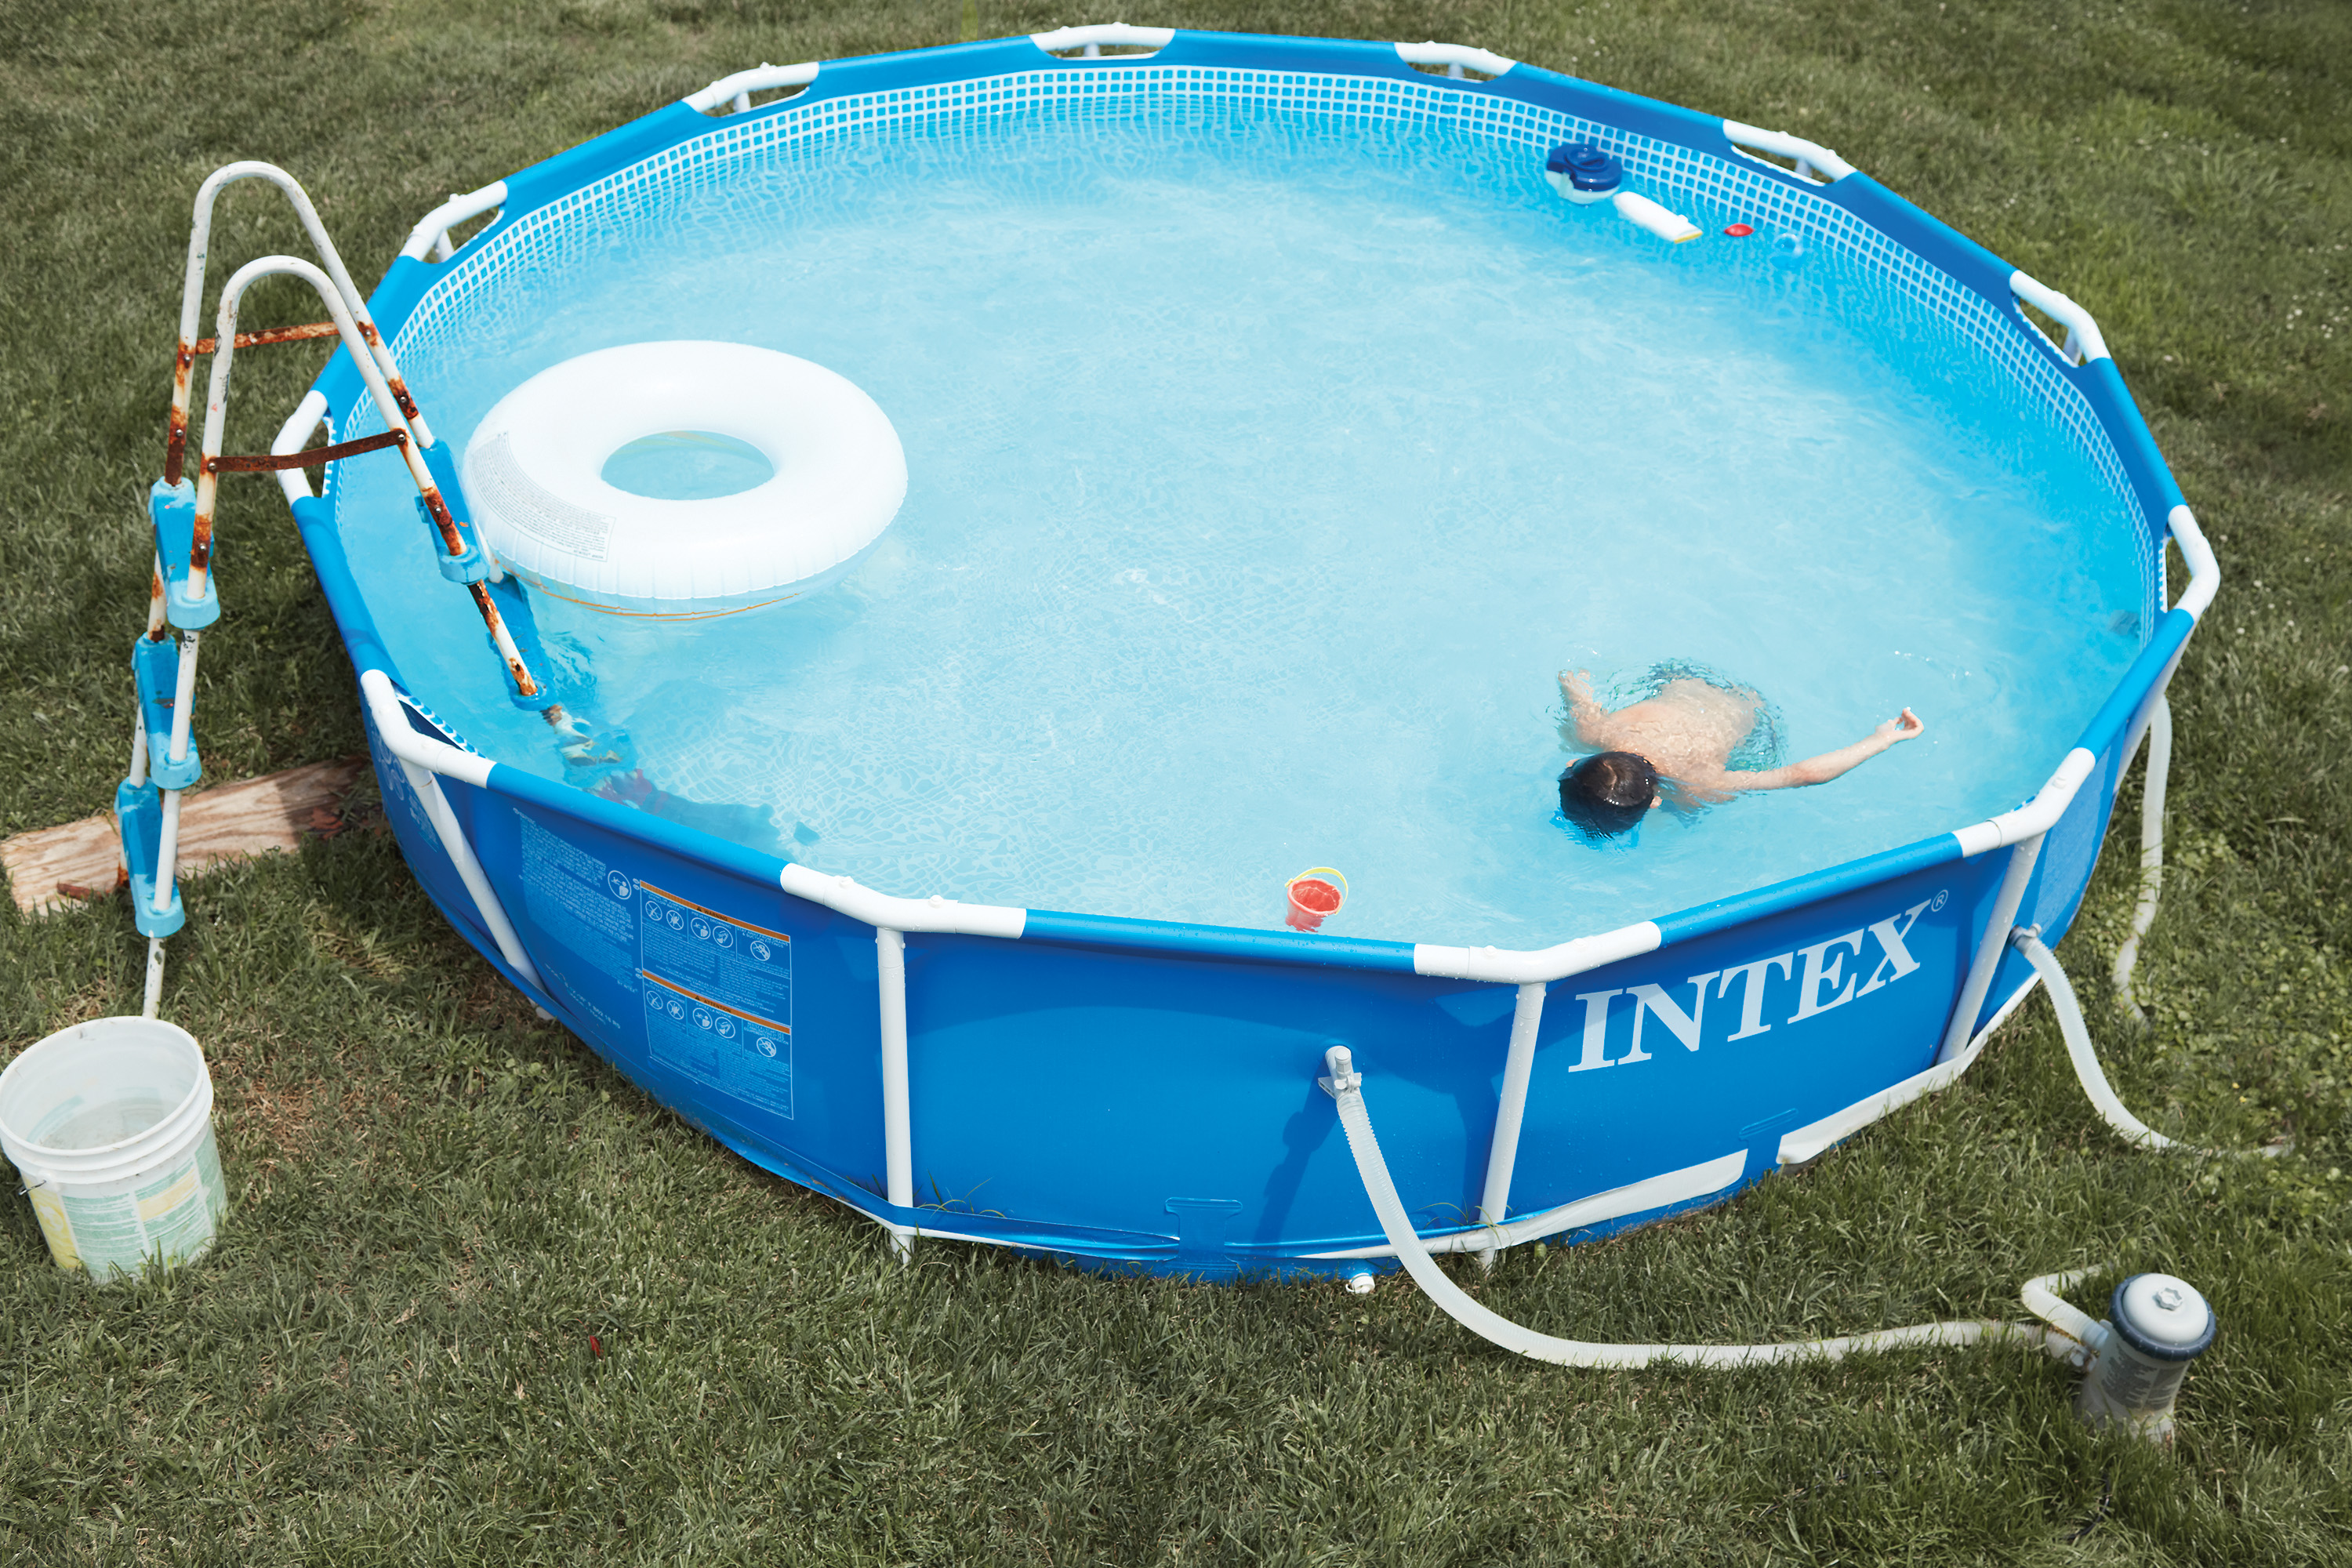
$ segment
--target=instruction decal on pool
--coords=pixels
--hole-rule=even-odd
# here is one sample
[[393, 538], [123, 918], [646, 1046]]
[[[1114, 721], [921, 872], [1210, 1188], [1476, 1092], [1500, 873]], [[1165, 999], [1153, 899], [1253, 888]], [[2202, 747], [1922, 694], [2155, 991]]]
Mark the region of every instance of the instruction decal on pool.
[[639, 881], [639, 973], [644, 987], [648, 1047], [656, 1061], [695, 1080], [787, 1119], [793, 1117], [790, 937], [742, 922]]
[[611, 883], [619, 874], [602, 860], [546, 828], [528, 814], [518, 811], [519, 856], [527, 911], [535, 924], [603, 972], [616, 972], [628, 963], [631, 926], [623, 895]]

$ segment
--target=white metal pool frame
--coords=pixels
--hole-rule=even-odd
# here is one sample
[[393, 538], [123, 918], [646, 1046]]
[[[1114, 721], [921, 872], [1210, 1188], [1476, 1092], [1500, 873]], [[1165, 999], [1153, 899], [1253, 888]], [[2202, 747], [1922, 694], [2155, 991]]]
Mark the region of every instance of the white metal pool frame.
[[[1682, 1190], [1717, 1175], [1711, 1163], [1535, 1215], [1505, 1222], [1547, 987], [1552, 983], [1657, 949], [1664, 940], [1656, 922], [1646, 921], [1533, 951], [1415, 944], [1412, 967], [1420, 974], [1510, 984], [1518, 988], [1481, 1202], [1487, 1229], [1435, 1244], [1445, 1250], [1475, 1250], [1490, 1265], [1498, 1248], [1580, 1224], [1650, 1207], [1727, 1185], [1737, 1173], [1691, 1194]], [[2028, 805], [1953, 833], [1964, 858], [2008, 847], [2011, 853], [1998, 899], [1935, 1065], [1912, 1079], [1780, 1139], [1780, 1163], [1802, 1164], [1870, 1121], [1956, 1080], [2024, 994], [2023, 988], [1972, 1038], [1968, 1027], [1984, 1004], [2043, 841], [2095, 765], [2092, 752], [2074, 748]], [[887, 1199], [901, 1208], [914, 1205], [902, 934], [943, 932], [1019, 939], [1026, 910], [893, 896], [794, 864], [782, 872], [782, 889], [877, 928], [883, 1057]], [[502, 955], [521, 970], [529, 962], [432, 779], [436, 773], [483, 784], [490, 761], [418, 733], [402, 713], [400, 697], [383, 671], [366, 671], [362, 679], [375, 726], [417, 784]], [[761, 67], [719, 79], [684, 100], [703, 113], [749, 109], [751, 93], [804, 87], [817, 79], [820, 62]], [[415, 226], [401, 254], [416, 258], [454, 255], [451, 229], [499, 208], [508, 195], [503, 180], [450, 199]], [[1803, 177], [1827, 184], [1854, 172], [1852, 164], [1818, 142], [1727, 120], [1724, 132], [1738, 147], [1790, 160]], [[2062, 356], [2073, 363], [2109, 355], [2090, 312], [2020, 270], [2010, 279], [2014, 293], [2067, 328]], [[2220, 570], [2189, 508], [2179, 506], [2168, 521], [2190, 574], [2177, 607], [2198, 618], [2219, 589]], [[1032, 35], [1041, 49], [1097, 56], [1104, 47], [1159, 49], [1174, 31], [1115, 24]], [[2143, 806], [2144, 862], [2161, 867], [2162, 792], [2171, 730], [2160, 684], [2148, 727], [2166, 756], [2152, 756]], [[1498, 76], [1515, 62], [1478, 48], [1431, 43], [1395, 46], [1405, 62]], [[289, 419], [272, 449], [296, 450], [325, 416], [324, 399], [313, 392]], [[312, 493], [299, 471], [279, 474], [289, 501]], [[2140, 931], [2155, 917], [2154, 880], [2143, 895]], [[912, 1230], [887, 1225], [902, 1252], [911, 1247]], [[2137, 733], [2126, 740], [2126, 756], [2142, 743]]]

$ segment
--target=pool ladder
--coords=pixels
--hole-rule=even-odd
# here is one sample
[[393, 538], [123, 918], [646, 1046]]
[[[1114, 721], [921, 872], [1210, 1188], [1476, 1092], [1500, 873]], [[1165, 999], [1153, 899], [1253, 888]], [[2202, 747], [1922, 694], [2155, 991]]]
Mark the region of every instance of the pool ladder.
[[[397, 447], [416, 487], [419, 510], [435, 531], [442, 574], [467, 588], [518, 695], [562, 734], [582, 742], [585, 734], [534, 676], [485, 584], [498, 571], [464, 517], [452, 452], [436, 438], [306, 192], [289, 174], [268, 163], [247, 161], [225, 164], [204, 181], [196, 194], [179, 321], [163, 476], [150, 487], [149, 513], [154, 542], [148, 622], [131, 654], [138, 704], [130, 773], [117, 791], [116, 813], [138, 929], [150, 939], [143, 1014], [154, 1017], [160, 1005], [163, 941], [185, 922], [175, 878], [182, 795], [201, 777], [201, 761], [190, 731], [200, 637], [220, 616], [213, 561], [219, 477], [237, 470], [276, 472], [292, 500], [310, 496], [297, 471], [386, 447]], [[220, 449], [236, 350], [332, 337], [349, 353], [386, 427], [381, 435], [302, 450], [308, 429], [289, 426], [266, 456], [225, 456]], [[226, 185], [251, 178], [273, 185], [287, 196], [322, 265], [287, 256], [263, 256], [236, 269], [222, 289], [214, 337], [197, 337], [215, 201]], [[281, 275], [299, 278], [316, 290], [329, 314], [325, 321], [240, 334], [236, 321], [244, 293], [258, 279]], [[193, 481], [185, 473], [194, 361], [207, 353], [213, 359]]]

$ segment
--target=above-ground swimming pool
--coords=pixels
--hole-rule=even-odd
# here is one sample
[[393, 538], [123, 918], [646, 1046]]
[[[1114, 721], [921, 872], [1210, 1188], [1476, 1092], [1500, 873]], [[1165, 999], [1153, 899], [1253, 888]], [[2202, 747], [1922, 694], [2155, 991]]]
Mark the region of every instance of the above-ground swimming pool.
[[[583, 353], [658, 340], [748, 344], [814, 362], [870, 396], [904, 445], [905, 505], [838, 581], [788, 605], [625, 615], [509, 575], [492, 590], [528, 660], [578, 726], [560, 734], [507, 682], [390, 452], [344, 461], [294, 509], [366, 689], [375, 759], [404, 854], [445, 913], [503, 973], [640, 1084], [745, 1156], [892, 1226], [1197, 1276], [1379, 1268], [1391, 1256], [1318, 1077], [1333, 1045], [1350, 1049], [1420, 1235], [1444, 1249], [1589, 1235], [1726, 1195], [1954, 1076], [2032, 980], [2011, 928], [2063, 933], [2087, 881], [2115, 791], [2215, 578], [2200, 539], [2086, 314], [1813, 146], [1465, 49], [1105, 28], [744, 74], [449, 205], [427, 219], [370, 302], [442, 441], [456, 451], [519, 385]], [[1911, 705], [1928, 731], [1832, 784], [1652, 815], [1633, 841], [1595, 846], [1559, 822], [1553, 782], [1569, 755], [1556, 676], [1579, 667], [1624, 698], [1684, 668], [1755, 687], [1771, 706], [1754, 761], [1830, 751]], [[279, 443], [383, 429], [349, 356], [339, 354]], [[641, 493], [706, 497], [758, 481], [724, 452], [629, 452]], [[1564, 142], [1601, 146], [1654, 208], [1561, 201], [1545, 164]], [[1345, 873], [1348, 901], [1313, 933], [1285, 927], [1285, 880], [1318, 865]], [[2166, 608], [2168, 533], [2196, 569], [2183, 608]]]

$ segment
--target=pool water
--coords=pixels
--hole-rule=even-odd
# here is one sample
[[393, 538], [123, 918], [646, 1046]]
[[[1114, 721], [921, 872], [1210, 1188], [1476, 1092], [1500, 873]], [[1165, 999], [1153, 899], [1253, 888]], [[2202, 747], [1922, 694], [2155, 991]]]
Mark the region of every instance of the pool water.
[[693, 500], [719, 498], [751, 489], [772, 479], [775, 468], [763, 453], [747, 442], [708, 431], [665, 431], [634, 439], [608, 456], [599, 474], [604, 482], [629, 493], [657, 499]]
[[[910, 470], [905, 510], [849, 580], [789, 609], [682, 626], [618, 620], [539, 597], [538, 627], [595, 719], [625, 729], [647, 778], [749, 841], [889, 892], [1234, 925], [1280, 927], [1288, 878], [1327, 865], [1349, 879], [1328, 933], [1527, 948], [1620, 925], [1948, 830], [2016, 805], [2040, 785], [2141, 645], [2153, 604], [2126, 502], [1997, 375], [1832, 258], [1774, 266], [1768, 241], [1721, 236], [1741, 214], [1685, 207], [1708, 237], [1676, 247], [1549, 191], [1538, 153], [1441, 129], [1366, 131], [1196, 104], [1160, 117], [910, 131], [770, 154], [714, 188], [662, 194], [593, 239], [487, 288], [460, 343], [409, 348], [404, 365], [436, 426], [460, 441], [501, 395], [541, 369], [592, 349], [660, 337], [740, 340], [815, 360], [864, 387], [895, 423]], [[1563, 668], [1623, 687], [1678, 658], [1758, 686], [1780, 710], [1791, 758], [1843, 745], [1911, 704], [1928, 731], [1829, 786], [1743, 798], [1687, 821], [1656, 814], [1631, 849], [1588, 847], [1557, 819]], [[564, 769], [540, 721], [508, 704], [465, 596], [438, 579], [389, 455], [342, 465], [342, 530], [362, 582], [415, 584], [379, 622], [403, 677], [483, 752], [554, 778]]]

